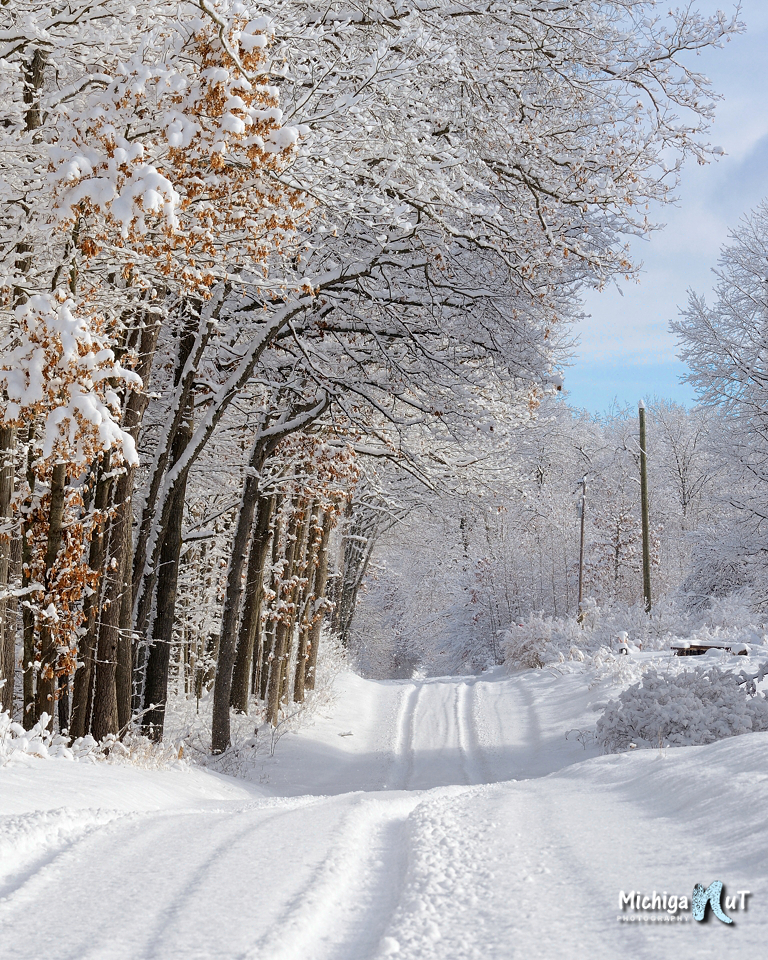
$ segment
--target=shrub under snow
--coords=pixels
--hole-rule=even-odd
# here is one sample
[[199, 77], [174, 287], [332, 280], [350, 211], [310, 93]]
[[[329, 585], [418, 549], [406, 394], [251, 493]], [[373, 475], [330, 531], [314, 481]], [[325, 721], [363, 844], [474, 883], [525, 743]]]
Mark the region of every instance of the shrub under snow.
[[155, 743], [142, 736], [130, 736], [123, 741], [111, 734], [101, 741], [96, 741], [91, 735], [71, 741], [68, 737], [52, 732], [48, 729], [49, 716], [45, 713], [30, 730], [25, 730], [22, 725], [12, 720], [6, 711], [0, 714], [0, 766], [32, 762], [36, 759], [53, 759], [73, 761], [123, 763], [151, 769], [162, 769], [184, 764], [177, 746], [171, 743]]
[[597, 654], [601, 649], [616, 650], [620, 633], [628, 633], [630, 646], [641, 645], [646, 650], [668, 650], [673, 642], [685, 639], [692, 643], [735, 642], [757, 646], [766, 643], [765, 625], [753, 623], [754, 617], [742, 597], [731, 597], [713, 603], [711, 608], [696, 619], [673, 600], [663, 599], [656, 604], [651, 614], [647, 614], [642, 603], [628, 606], [619, 603], [601, 607], [592, 599], [585, 600], [581, 623], [574, 616], [554, 618], [538, 613], [530, 614], [526, 620], [503, 631], [499, 638], [506, 666], [511, 670], [546, 666], [567, 660], [581, 660]]
[[662, 674], [653, 669], [647, 670], [641, 681], [630, 687], [608, 706], [597, 723], [596, 737], [606, 754], [627, 750], [632, 742], [639, 747], [673, 746], [701, 744], [752, 731], [768, 730], [768, 698], [763, 694], [756, 694], [754, 685], [730, 672], [713, 667], [687, 670], [671, 675]]

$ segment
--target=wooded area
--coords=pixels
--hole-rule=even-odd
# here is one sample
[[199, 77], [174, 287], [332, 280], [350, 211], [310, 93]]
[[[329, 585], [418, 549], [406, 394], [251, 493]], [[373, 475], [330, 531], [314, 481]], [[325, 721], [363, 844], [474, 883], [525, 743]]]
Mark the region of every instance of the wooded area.
[[[543, 507], [557, 448], [551, 436], [552, 410], [581, 289], [633, 274], [624, 240], [648, 232], [647, 203], [672, 199], [680, 164], [689, 156], [706, 162], [714, 96], [691, 54], [726, 40], [738, 22], [686, 9], [655, 20], [646, 0], [529, 2], [315, 4], [281, 0], [268, 7], [226, 0], [71, 0], [56, 4], [19, 0], [0, 7], [0, 343], [0, 704], [31, 727], [45, 715], [70, 737], [120, 735], [134, 726], [161, 739], [170, 689], [189, 698], [213, 690], [211, 752], [222, 753], [230, 743], [230, 712], [260, 709], [271, 726], [312, 688], [327, 633], [348, 642], [355, 606], [377, 539], [436, 494], [490, 486], [503, 459], [526, 463], [504, 487], [520, 513], [532, 505], [515, 476], [532, 476], [546, 520], [529, 525], [510, 555], [531, 576], [525, 537], [550, 537], [551, 602], [573, 607], [572, 569], [550, 529], [567, 500]], [[681, 525], [698, 509], [712, 471], [699, 469], [696, 437], [710, 426], [659, 405], [651, 427], [664, 426]], [[602, 497], [605, 537], [601, 589], [619, 591], [635, 535], [636, 516], [622, 507], [622, 478], [606, 470]], [[697, 339], [705, 307], [693, 299], [683, 332], [704, 390], [731, 392], [709, 377], [711, 343]], [[579, 422], [568, 428], [584, 458], [598, 428]], [[600, 434], [623, 433], [625, 461], [637, 456], [620, 417]], [[455, 526], [462, 537], [476, 536], [459, 508]], [[655, 564], [678, 563], [662, 551]]]

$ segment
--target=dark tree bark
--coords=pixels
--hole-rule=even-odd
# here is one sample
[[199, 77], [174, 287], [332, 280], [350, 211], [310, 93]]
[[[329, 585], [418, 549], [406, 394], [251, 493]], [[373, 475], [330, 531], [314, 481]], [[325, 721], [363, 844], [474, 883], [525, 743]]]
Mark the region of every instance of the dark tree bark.
[[305, 506], [297, 508], [291, 523], [291, 531], [286, 551], [286, 560], [281, 590], [283, 594], [284, 611], [277, 621], [275, 636], [274, 654], [271, 664], [268, 693], [267, 718], [272, 727], [277, 726], [282, 697], [291, 651], [290, 647], [296, 616], [296, 600], [298, 585], [295, 579], [299, 565], [303, 561], [309, 522], [309, 512]]
[[[254, 680], [254, 689], [258, 690], [259, 700], [266, 700], [269, 679], [274, 653], [275, 637], [277, 624], [275, 620], [271, 619], [259, 636], [261, 648], [258, 652], [258, 675]], [[285, 549], [286, 544], [283, 538], [287, 538], [290, 527], [282, 503], [280, 509], [276, 511], [272, 541], [270, 589], [276, 593], [279, 588], [279, 578], [277, 568], [281, 553], [281, 549]]]
[[10, 712], [12, 707], [15, 666], [15, 623], [10, 622], [12, 606], [8, 601], [6, 594], [9, 587], [11, 560], [11, 503], [14, 486], [14, 466], [16, 431], [14, 427], [0, 426], [0, 683], [0, 712], [6, 710]]
[[257, 438], [254, 442], [249, 460], [234, 537], [227, 577], [227, 583], [220, 635], [218, 659], [214, 687], [212, 734], [212, 753], [221, 754], [230, 744], [230, 717], [229, 713], [239, 616], [243, 590], [243, 574], [246, 566], [248, 542], [253, 526], [256, 509], [260, 499], [259, 494], [260, 475], [267, 457], [274, 448], [276, 441]]
[[[186, 472], [175, 486], [171, 498], [168, 524], [164, 535], [159, 557], [159, 568], [156, 578], [156, 612], [149, 641], [143, 702], [143, 727], [155, 740], [161, 740], [163, 735], [168, 689], [170, 654], [172, 643], [180, 557], [181, 553], [184, 507], [186, 495], [187, 477]], [[173, 464], [178, 461], [192, 435], [192, 394], [188, 402], [188, 415], [183, 425], [178, 429], [174, 438], [172, 453]]]
[[[53, 568], [62, 540], [67, 467], [63, 462], [53, 466], [51, 482], [48, 535], [45, 559], [45, 586], [47, 592], [52, 585]], [[40, 645], [41, 659], [37, 690], [37, 712], [38, 720], [44, 712], [49, 715], [51, 726], [53, 721], [56, 686], [55, 672], [57, 656], [56, 644], [51, 626], [44, 619], [40, 628]]]
[[[146, 640], [146, 646], [132, 649], [137, 672], [143, 673], [143, 690], [137, 685], [135, 706], [142, 714], [143, 730], [157, 739], [162, 739], [164, 723], [179, 567], [182, 543], [182, 529], [188, 471], [183, 471], [168, 490], [164, 505], [164, 521], [157, 532], [161, 541], [156, 567], [147, 578], [142, 564], [154, 516], [145, 510], [139, 529], [136, 550], [133, 557], [133, 609], [138, 611], [135, 624], [138, 641]], [[200, 316], [190, 313], [182, 319], [175, 365], [174, 382], [177, 402], [166, 437], [167, 446], [160, 451], [151, 482], [151, 490], [156, 494], [166, 470], [177, 464], [192, 437], [194, 406], [194, 377], [195, 357], [212, 330], [210, 322], [200, 328]], [[130, 423], [131, 433], [136, 436], [145, 407], [131, 414], [135, 422]], [[154, 622], [149, 623], [154, 596]]]
[[[137, 533], [133, 557], [133, 625], [140, 637], [145, 637], [150, 626], [150, 618], [161, 565], [159, 554], [162, 550], [166, 533], [178, 503], [177, 487], [185, 492], [190, 463], [171, 485], [167, 483], [167, 473], [178, 461], [184, 450], [177, 441], [179, 431], [183, 434], [186, 446], [190, 438], [190, 412], [199, 365], [212, 333], [226, 294], [224, 292], [210, 312], [205, 308], [199, 313], [195, 312], [189, 303], [184, 303], [183, 314], [179, 317], [180, 329], [174, 376], [174, 391], [172, 413], [161, 435]], [[157, 558], [157, 564], [152, 563], [153, 556]]]
[[[35, 689], [35, 632], [34, 615], [28, 603], [22, 604], [23, 658], [22, 673], [23, 695], [23, 716], [22, 720], [24, 729], [29, 730], [34, 726], [37, 720]], [[31, 549], [28, 539], [23, 534], [22, 541], [22, 587], [25, 591], [30, 585], [29, 565], [31, 561]]]
[[256, 639], [260, 632], [260, 624], [263, 595], [263, 580], [270, 543], [270, 525], [276, 502], [276, 497], [260, 497], [251, 542], [245, 588], [245, 598], [239, 631], [236, 657], [232, 682], [231, 705], [236, 712], [247, 714], [248, 710], [253, 659]]
[[[129, 722], [132, 674], [130, 642], [131, 589], [130, 581], [132, 508], [131, 503], [134, 479], [134, 468], [126, 464], [115, 481], [110, 477], [111, 457], [107, 453], [100, 469], [95, 498], [95, 509], [104, 513], [111, 507], [111, 514], [91, 540], [89, 567], [102, 575], [96, 592], [85, 601], [86, 633], [81, 643], [79, 658], [83, 664], [75, 675], [70, 733], [74, 738], [92, 732], [99, 739], [107, 733], [115, 733], [115, 711], [111, 686], [116, 684], [117, 729], [121, 729]], [[135, 370], [146, 387], [150, 374], [160, 328], [156, 314], [142, 306], [136, 314], [137, 322], [125, 330], [124, 349], [136, 349], [138, 360]], [[136, 442], [148, 399], [146, 390], [130, 390], [123, 396], [123, 427]], [[117, 665], [105, 662], [100, 677], [94, 667], [98, 643], [104, 649], [111, 649], [117, 634]], [[110, 563], [106, 564], [108, 548]], [[98, 660], [105, 660], [99, 652]]]
[[[28, 515], [25, 508], [22, 518], [21, 555], [22, 567], [22, 587], [25, 599], [22, 604], [23, 657], [22, 672], [23, 696], [23, 725], [26, 730], [31, 729], [37, 722], [35, 688], [35, 624], [34, 617], [26, 592], [31, 585], [30, 566], [32, 559], [32, 549], [31, 542], [27, 535], [28, 529]], [[34, 426], [30, 425], [27, 437], [27, 454], [26, 477], [30, 493], [24, 508], [29, 506], [35, 487], [35, 476], [32, 467], [32, 444], [34, 436]]]
[[[131, 716], [134, 664], [132, 634], [133, 596], [132, 568], [133, 556], [133, 539], [132, 532], [133, 512], [134, 468], [126, 465], [125, 472], [117, 481], [114, 499], [117, 513], [114, 522], [122, 535], [122, 557], [120, 611], [119, 616], [117, 666], [115, 675], [118, 722], [120, 731], [127, 729]], [[128, 348], [137, 347], [138, 361], [135, 369], [145, 388], [140, 391], [130, 391], [124, 403], [123, 426], [137, 445], [144, 415], [149, 401], [148, 386], [160, 331], [161, 324], [156, 311], [150, 308], [141, 310], [140, 321], [128, 336]]]
[[131, 592], [130, 575], [131, 551], [131, 504], [130, 493], [133, 482], [133, 470], [129, 466], [114, 485], [113, 510], [109, 531], [109, 549], [104, 559], [104, 569], [100, 611], [91, 732], [98, 741], [108, 734], [116, 734], [129, 724], [131, 711], [132, 656], [130, 626], [125, 627], [126, 617], [130, 625]]
[[[39, 129], [42, 124], [42, 116], [40, 96], [44, 81], [45, 69], [48, 56], [47, 52], [39, 47], [32, 51], [31, 55], [23, 65], [24, 85], [23, 99], [25, 106], [24, 116], [26, 131], [31, 132]], [[34, 256], [34, 245], [26, 239], [16, 244], [16, 267], [19, 274], [23, 277], [29, 273], [32, 267]], [[22, 286], [13, 287], [12, 297], [13, 305], [16, 306], [27, 301], [28, 297], [26, 289]], [[35, 134], [34, 139], [39, 139], [40, 134]]]
[[[270, 426], [268, 437], [257, 436], [251, 449], [229, 564], [214, 689], [212, 733], [212, 753], [218, 754], [224, 751], [230, 744], [230, 704], [237, 637], [249, 540], [259, 499], [260, 476], [266, 460], [276, 448], [280, 439], [308, 424], [326, 408], [329, 399], [324, 398], [319, 402], [309, 403], [293, 411], [293, 416], [279, 424]], [[307, 515], [302, 529], [305, 533], [309, 522]]]
[[324, 527], [316, 575], [315, 594], [318, 599], [315, 610], [309, 636], [309, 648], [305, 670], [305, 688], [312, 691], [315, 687], [317, 662], [323, 623], [327, 611], [330, 605], [325, 598], [328, 579], [329, 563], [329, 543], [332, 526], [329, 522]]
[[[12, 713], [12, 706], [15, 701], [14, 697], [15, 689], [15, 671], [18, 661], [15, 647], [19, 630], [20, 617], [19, 608], [19, 597], [13, 596], [6, 599], [6, 629], [10, 631], [10, 637], [6, 637], [11, 656], [10, 667], [12, 671], [9, 696], [11, 703], [9, 709]], [[22, 544], [21, 537], [17, 535], [12, 538], [10, 546], [10, 564], [9, 585], [22, 582]]]
[[[69, 727], [72, 738], [83, 737], [90, 729], [90, 715], [88, 711], [94, 670], [93, 669], [97, 638], [97, 616], [99, 608], [102, 583], [100, 581], [93, 593], [84, 599], [84, 632], [79, 641], [78, 648], [78, 659], [81, 664], [74, 676], [72, 712]], [[92, 536], [89, 552], [89, 566], [91, 570], [101, 573], [104, 563], [108, 521], [106, 514], [112, 481], [109, 475], [110, 469], [110, 457], [107, 453], [99, 469], [94, 500], [94, 509], [101, 514], [101, 521]]]
[[348, 645], [350, 629], [354, 615], [358, 595], [372, 557], [379, 530], [379, 515], [372, 511], [359, 510], [354, 514], [350, 504], [343, 540], [343, 567], [337, 602], [334, 612], [334, 626], [344, 646]]
[[307, 565], [304, 574], [304, 585], [300, 588], [297, 603], [299, 631], [297, 658], [294, 679], [293, 698], [294, 702], [303, 702], [305, 694], [306, 667], [309, 654], [309, 649], [313, 602], [314, 598], [320, 546], [322, 538], [322, 516], [319, 505], [315, 504], [312, 509], [309, 530], [309, 547], [307, 555]]
[[[24, 80], [25, 128], [30, 132], [39, 129], [42, 123], [40, 96], [44, 81], [45, 70], [48, 54], [38, 46], [23, 66]], [[23, 711], [22, 722], [25, 729], [29, 729], [36, 723], [37, 717], [35, 690], [35, 676], [33, 664], [35, 659], [34, 640], [34, 616], [29, 606], [25, 604], [22, 608], [23, 636]], [[25, 277], [31, 269], [34, 256], [34, 247], [29, 241], [23, 240], [16, 244], [16, 267], [19, 275]], [[30, 585], [29, 575], [23, 571], [32, 557], [25, 535], [27, 526], [22, 520], [22, 587]], [[13, 306], [23, 304], [29, 298], [24, 286], [14, 286], [12, 293]], [[34, 487], [34, 479], [28, 459], [27, 470], [31, 492]], [[29, 444], [30, 450], [35, 428], [29, 427]]]
[[[121, 504], [123, 548], [121, 579], [121, 590], [116, 677], [116, 687], [118, 726], [121, 733], [127, 730], [131, 719], [133, 669], [133, 648], [131, 631], [132, 609], [132, 585], [131, 581], [132, 557], [132, 519], [131, 502], [129, 498]], [[134, 478], [130, 478], [131, 489]]]
[[[117, 734], [120, 728], [118, 718], [117, 677], [118, 652], [124, 576], [124, 559], [125, 539], [123, 527], [126, 520], [123, 501], [116, 506], [109, 532], [109, 550], [106, 559], [98, 633], [93, 712], [91, 731], [97, 741], [110, 734]], [[119, 495], [124, 496], [126, 490], [120, 490]]]
[[70, 707], [70, 690], [69, 675], [61, 675], [58, 679], [58, 688], [56, 700], [58, 713], [59, 730], [63, 733], [68, 730], [69, 725]]

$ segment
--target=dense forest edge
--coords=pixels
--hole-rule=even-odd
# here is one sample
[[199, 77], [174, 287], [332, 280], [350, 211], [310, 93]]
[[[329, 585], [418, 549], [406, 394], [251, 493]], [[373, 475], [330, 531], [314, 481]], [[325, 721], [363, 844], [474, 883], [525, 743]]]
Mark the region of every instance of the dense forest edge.
[[[654, 396], [646, 399], [652, 606], [643, 595], [638, 411], [617, 408], [598, 418], [568, 406], [566, 370], [582, 291], [637, 276], [626, 243], [653, 230], [648, 205], [672, 201], [684, 161], [709, 162], [718, 151], [706, 139], [717, 95], [695, 67], [695, 51], [722, 44], [743, 28], [736, 16], [702, 16], [693, 6], [656, 18], [646, 0], [549, 4], [399, 4], [379, 0], [353, 7], [279, 0], [268, 7], [228, 0], [19, 2], [2, 8], [7, 23], [0, 35], [0, 526], [0, 735], [21, 738], [31, 731], [74, 750], [130, 742], [167, 749], [169, 714], [194, 710], [200, 755], [231, 750], [234, 726], [266, 729], [271, 743], [344, 662], [370, 678], [476, 673], [493, 666], [536, 667], [615, 652], [618, 636], [650, 650], [683, 638], [760, 647], [765, 640], [766, 388], [768, 205], [747, 214], [722, 251], [713, 303], [693, 292], [673, 324], [698, 402], [691, 410]], [[742, 730], [768, 727], [760, 701], [741, 701], [764, 676], [747, 672], [728, 693]], [[615, 749], [619, 719], [605, 728], [604, 749]]]

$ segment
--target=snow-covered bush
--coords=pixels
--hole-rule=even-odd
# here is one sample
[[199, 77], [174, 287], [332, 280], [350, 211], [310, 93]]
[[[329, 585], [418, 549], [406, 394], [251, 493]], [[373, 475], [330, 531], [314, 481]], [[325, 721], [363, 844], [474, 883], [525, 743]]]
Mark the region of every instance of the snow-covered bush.
[[768, 730], [768, 699], [764, 694], [750, 693], [748, 686], [733, 673], [716, 667], [707, 669], [697, 668], [669, 676], [650, 668], [640, 681], [623, 692], [616, 701], [610, 703], [597, 723], [596, 737], [606, 754], [627, 750], [632, 742], [639, 747], [674, 746], [710, 743], [727, 737], [754, 731]]
[[[759, 604], [749, 590], [734, 591], [723, 597], [711, 597], [707, 608], [706, 619], [707, 623], [713, 627], [723, 630], [730, 630], [735, 629], [741, 632], [758, 630], [762, 633], [765, 629], [763, 624], [755, 625], [755, 610]], [[753, 639], [745, 642], [760, 642]]]
[[560, 662], [565, 659], [583, 659], [582, 649], [585, 639], [588, 635], [574, 619], [556, 619], [537, 613], [529, 615], [525, 623], [514, 626], [503, 632], [500, 642], [505, 664], [509, 670], [528, 668], [541, 668], [550, 663]]
[[622, 655], [605, 647], [601, 647], [598, 651], [584, 659], [585, 668], [594, 672], [593, 678], [590, 684], [590, 689], [604, 682], [624, 688], [639, 680], [650, 665], [647, 661], [639, 660], [633, 657]]
[[582, 616], [554, 618], [534, 612], [522, 623], [503, 631], [500, 637], [500, 645], [504, 655], [504, 664], [511, 670], [529, 667], [542, 667], [567, 660], [584, 660], [603, 649], [609, 651], [616, 646], [619, 632], [628, 632], [631, 643], [637, 643], [650, 648], [667, 645], [649, 641], [649, 625], [642, 620], [648, 616], [643, 612], [643, 618], [636, 617], [636, 608], [620, 604], [601, 607], [591, 598], [584, 601]]
[[0, 767], [17, 763], [28, 763], [38, 759], [56, 759], [60, 760], [127, 764], [149, 769], [163, 769], [184, 764], [182, 751], [173, 743], [156, 743], [143, 736], [131, 735], [122, 740], [111, 734], [99, 742], [89, 735], [72, 741], [66, 736], [51, 732], [49, 728], [50, 716], [42, 714], [39, 721], [29, 730], [25, 730], [21, 724], [13, 721], [6, 711], [0, 715]]
[[21, 724], [12, 721], [8, 713], [0, 713], [0, 764], [4, 765], [13, 757], [25, 756], [42, 758], [59, 757], [63, 759], [75, 759], [74, 753], [69, 747], [69, 738], [51, 733], [48, 729], [48, 716], [44, 714], [39, 722], [29, 730], [25, 730]]
[[537, 613], [531, 614], [525, 621], [502, 632], [499, 639], [507, 668], [511, 670], [533, 667], [541, 667], [566, 660], [582, 659], [597, 655], [601, 649], [616, 651], [619, 633], [627, 632], [630, 646], [640, 646], [646, 650], [668, 650], [672, 642], [685, 639], [692, 643], [733, 642], [761, 645], [766, 641], [765, 625], [756, 622], [740, 598], [725, 598], [695, 618], [680, 604], [671, 599], [661, 600], [648, 615], [642, 603], [629, 606], [619, 603], [601, 606], [589, 597], [584, 603], [581, 621], [573, 617], [553, 618]]

